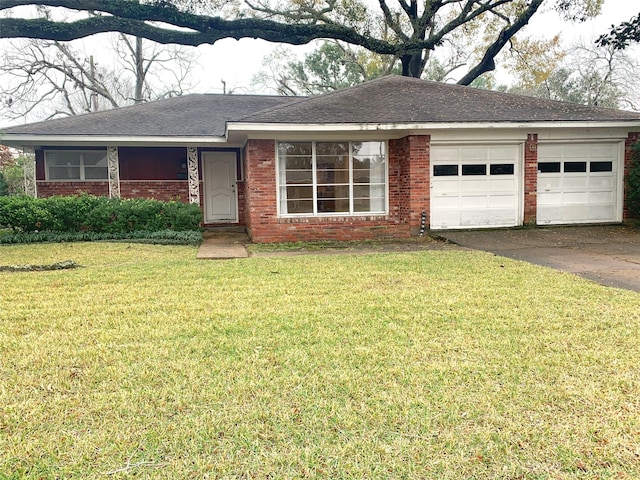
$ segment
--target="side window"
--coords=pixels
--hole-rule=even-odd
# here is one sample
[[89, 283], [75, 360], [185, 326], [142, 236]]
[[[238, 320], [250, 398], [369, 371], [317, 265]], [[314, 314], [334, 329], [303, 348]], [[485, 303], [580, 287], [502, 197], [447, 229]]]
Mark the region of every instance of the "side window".
[[486, 175], [486, 164], [474, 164], [466, 165], [462, 164], [462, 176], [477, 176]]
[[89, 180], [104, 180], [108, 179], [108, 164], [106, 150], [45, 150], [45, 158], [46, 176], [48, 180], [74, 180], [78, 181]]
[[490, 175], [514, 175], [514, 164], [490, 164]]
[[590, 165], [590, 172], [612, 172], [613, 170], [613, 163], [610, 161], [599, 161], [595, 162], [591, 162]]
[[539, 162], [538, 165], [538, 172], [541, 173], [559, 173], [561, 170], [561, 163], [559, 162]]
[[586, 172], [587, 170], [587, 166], [586, 162], [582, 161], [578, 162], [565, 162], [564, 165], [564, 172], [567, 173], [579, 173]]
[[458, 176], [458, 164], [451, 164], [449, 165], [434, 165], [434, 176]]

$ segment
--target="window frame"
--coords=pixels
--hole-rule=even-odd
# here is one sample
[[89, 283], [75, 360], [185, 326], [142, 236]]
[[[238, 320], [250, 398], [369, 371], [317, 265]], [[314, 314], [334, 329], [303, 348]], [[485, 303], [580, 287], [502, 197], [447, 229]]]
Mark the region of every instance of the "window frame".
[[[276, 191], [277, 213], [278, 217], [287, 218], [308, 218], [341, 217], [386, 216], [389, 211], [389, 153], [388, 140], [359, 140], [278, 140], [275, 145], [276, 155]], [[317, 143], [344, 143], [348, 144], [349, 164], [349, 180], [348, 184], [349, 194], [349, 211], [343, 212], [332, 212], [320, 211], [318, 203], [318, 187], [328, 185], [318, 182]], [[353, 143], [370, 143], [381, 143], [384, 147], [384, 201], [383, 210], [356, 211], [354, 205], [354, 187], [363, 185], [354, 181], [354, 164]], [[309, 185], [312, 189], [312, 212], [298, 213], [283, 212], [283, 204], [282, 191], [287, 188], [286, 179], [286, 172], [282, 171], [283, 166], [279, 146], [284, 143], [292, 143], [311, 144], [311, 164], [312, 180]], [[381, 186], [380, 182], [371, 182], [367, 184]], [[284, 202], [288, 201], [285, 197]]]
[[[104, 182], [109, 180], [108, 154], [106, 148], [97, 148], [93, 149], [89, 148], [83, 149], [45, 149], [43, 152], [45, 176], [46, 181], [53, 182]], [[79, 178], [72, 178], [52, 179], [50, 173], [50, 165], [48, 160], [48, 156], [53, 153], [57, 154], [64, 153], [80, 154], [80, 163], [78, 167], [80, 174]], [[86, 179], [86, 167], [84, 154], [97, 152], [104, 153], [104, 157], [107, 158], [106, 175], [104, 178], [92, 179]], [[89, 165], [90, 168], [96, 166], [92, 165]]]

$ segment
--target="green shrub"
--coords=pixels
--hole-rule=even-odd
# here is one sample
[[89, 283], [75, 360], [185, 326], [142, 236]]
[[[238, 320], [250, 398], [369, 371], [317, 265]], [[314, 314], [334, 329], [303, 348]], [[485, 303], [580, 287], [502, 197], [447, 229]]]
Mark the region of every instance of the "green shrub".
[[138, 231], [154, 232], [167, 230], [182, 231], [199, 231], [202, 218], [202, 213], [198, 205], [186, 204], [179, 202], [164, 202], [146, 199], [112, 199], [83, 194], [79, 196], [69, 197], [58, 196], [40, 199], [23, 196], [9, 197], [0, 197], [0, 226], [11, 228], [15, 232], [35, 232], [39, 231], [108, 233], [117, 234]]
[[0, 171], [0, 196], [4, 196], [8, 195], [8, 185], [4, 175], [2, 171]]
[[626, 178], [627, 194], [627, 201], [630, 214], [632, 218], [640, 219], [640, 143], [636, 143], [632, 148], [632, 159], [631, 168]]
[[156, 232], [144, 231], [139, 231], [116, 233], [94, 232], [90, 231], [78, 232], [60, 232], [54, 231], [32, 232], [26, 232], [0, 235], [0, 244], [6, 244], [51, 243], [73, 242], [84, 241], [125, 241], [131, 243], [142, 243], [176, 245], [199, 245], [202, 241], [202, 232], [193, 230], [189, 231], [179, 231], [165, 230]]
[[10, 228], [15, 232], [30, 232], [42, 230], [54, 229], [54, 222], [49, 211], [44, 205], [42, 199], [36, 199], [25, 196], [0, 197], [0, 226]]

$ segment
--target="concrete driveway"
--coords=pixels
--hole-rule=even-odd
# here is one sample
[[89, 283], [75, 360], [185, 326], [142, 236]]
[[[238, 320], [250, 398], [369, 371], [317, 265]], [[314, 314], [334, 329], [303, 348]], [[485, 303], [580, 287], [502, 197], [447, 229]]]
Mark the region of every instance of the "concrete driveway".
[[621, 225], [607, 226], [546, 227], [529, 229], [499, 230], [451, 231], [438, 232], [438, 235], [451, 242], [461, 246], [491, 252], [501, 256], [533, 263], [576, 274], [604, 285], [640, 292], [640, 230]]

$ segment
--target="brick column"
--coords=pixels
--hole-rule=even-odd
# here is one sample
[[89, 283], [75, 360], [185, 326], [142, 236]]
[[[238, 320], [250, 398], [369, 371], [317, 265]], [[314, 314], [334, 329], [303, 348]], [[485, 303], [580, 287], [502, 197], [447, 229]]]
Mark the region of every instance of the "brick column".
[[416, 235], [420, 232], [422, 211], [426, 213], [428, 220], [430, 209], [430, 135], [413, 135], [408, 137], [409, 145], [409, 156], [408, 173], [409, 187], [408, 210], [408, 218], [411, 235]]
[[[389, 174], [390, 208], [390, 215], [397, 215], [400, 222], [408, 226], [411, 235], [416, 235], [420, 232], [422, 211], [427, 214], [427, 228], [430, 208], [430, 135], [412, 135], [396, 140], [390, 141], [389, 155], [390, 167], [397, 164], [397, 175], [393, 178], [394, 171], [390, 168]], [[396, 194], [394, 182], [397, 182], [397, 196]]]
[[269, 232], [277, 222], [276, 168], [275, 147], [275, 140], [249, 140], [246, 145], [244, 153], [245, 163], [245, 184], [246, 224], [249, 235], [253, 238], [269, 237]]
[[628, 189], [626, 185], [626, 180], [631, 171], [633, 150], [632, 149], [633, 145], [640, 140], [640, 132], [630, 132], [625, 142], [624, 167], [624, 179], [623, 183], [624, 195], [623, 220], [631, 218], [631, 215], [628, 206]]
[[524, 155], [524, 225], [536, 225], [537, 221], [537, 174], [538, 152], [538, 134], [528, 134], [524, 147], [525, 148]]

